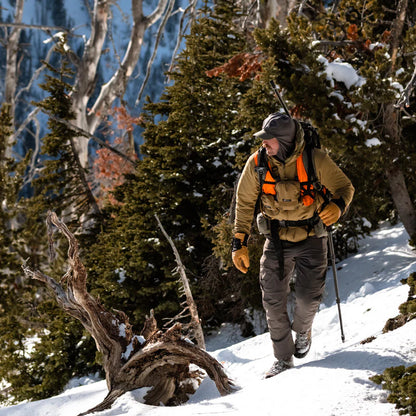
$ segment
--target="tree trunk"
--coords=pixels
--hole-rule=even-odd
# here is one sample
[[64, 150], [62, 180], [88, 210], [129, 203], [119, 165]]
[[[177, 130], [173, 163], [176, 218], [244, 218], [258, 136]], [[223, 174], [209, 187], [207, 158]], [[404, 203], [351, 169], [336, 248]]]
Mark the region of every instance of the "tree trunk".
[[[407, 188], [404, 175], [399, 164], [401, 153], [401, 128], [399, 122], [399, 109], [395, 107], [394, 102], [386, 105], [383, 115], [383, 123], [385, 134], [390, 144], [388, 151], [390, 161], [385, 171], [389, 184], [392, 198], [400, 218], [405, 228], [411, 239], [416, 238], [416, 210]], [[393, 27], [390, 40], [391, 65], [390, 72], [396, 71], [396, 63], [400, 45], [400, 40], [402, 33], [406, 16], [406, 12], [408, 4], [408, 0], [400, 0], [398, 5], [396, 18], [393, 23]]]
[[[142, 47], [145, 31], [159, 19], [165, 11], [168, 0], [159, 0], [155, 9], [150, 16], [144, 16], [142, 1], [131, 1], [133, 24], [129, 43], [119, 68], [115, 72], [109, 81], [102, 86], [95, 102], [91, 104], [91, 110], [86, 107], [94, 90], [98, 67], [108, 29], [107, 24], [110, 13], [110, 0], [95, 0], [91, 28], [91, 35], [86, 44], [84, 53], [78, 64], [78, 69], [72, 96], [75, 116], [75, 124], [81, 129], [93, 134], [116, 98], [122, 98], [124, 94], [129, 80], [138, 61]], [[76, 143], [77, 149], [81, 163], [85, 169], [88, 165], [88, 138], [79, 137]]]
[[388, 104], [384, 110], [383, 125], [390, 144], [388, 151], [389, 161], [385, 171], [388, 181], [391, 195], [399, 216], [405, 228], [411, 239], [416, 238], [416, 212], [415, 207], [409, 194], [404, 175], [399, 165], [401, 149], [401, 142], [400, 137], [401, 131], [398, 119], [398, 109], [392, 104]]
[[416, 236], [416, 212], [408, 191], [403, 173], [400, 168], [394, 165], [388, 167], [386, 174], [390, 188], [392, 198], [401, 220], [410, 238], [414, 240]]
[[[10, 33], [7, 39], [6, 54], [6, 66], [5, 83], [4, 102], [10, 105], [10, 114], [12, 118], [12, 124], [14, 128], [15, 99], [18, 77], [18, 67], [17, 62], [19, 43], [21, 28], [19, 27], [12, 27]], [[14, 23], [21, 23], [23, 11], [24, 0], [17, 0], [15, 6], [15, 10]], [[13, 135], [11, 135], [6, 144], [5, 155], [6, 159], [12, 157]]]
[[394, 72], [396, 69], [396, 63], [398, 55], [401, 35], [404, 27], [406, 15], [408, 4], [408, 0], [399, 0], [397, 8], [397, 14], [395, 19], [393, 23], [390, 46], [391, 50], [391, 72]]
[[266, 27], [269, 21], [273, 18], [277, 19], [282, 27], [287, 27], [287, 17], [291, 10], [295, 7], [298, 2], [297, 0], [267, 0], [260, 3], [261, 10], [260, 10], [262, 25], [264, 27]]
[[[51, 226], [56, 226], [65, 236], [69, 243], [68, 255], [69, 269], [59, 283], [50, 277], [25, 265], [23, 267], [26, 276], [43, 282], [51, 289], [60, 306], [70, 315], [79, 320], [95, 340], [97, 348], [102, 354], [107, 384], [109, 392], [102, 403], [82, 414], [82, 415], [110, 408], [116, 399], [126, 392], [143, 387], [152, 387], [144, 398], [146, 404], [157, 405], [173, 405], [186, 402], [189, 394], [195, 393], [194, 380], [200, 382], [202, 374], [197, 370], [191, 370], [189, 366], [192, 363], [204, 370], [215, 383], [220, 393], [224, 395], [233, 391], [233, 384], [217, 361], [206, 352], [182, 337], [181, 324], [176, 324], [165, 332], [159, 331], [152, 313], [148, 318], [140, 335], [134, 335], [127, 316], [121, 311], [109, 312], [94, 298], [88, 293], [86, 287], [87, 273], [79, 257], [78, 242], [63, 222], [58, 219], [55, 213], [50, 212], [47, 219], [49, 235], [52, 235]], [[66, 289], [61, 285], [66, 282]]]

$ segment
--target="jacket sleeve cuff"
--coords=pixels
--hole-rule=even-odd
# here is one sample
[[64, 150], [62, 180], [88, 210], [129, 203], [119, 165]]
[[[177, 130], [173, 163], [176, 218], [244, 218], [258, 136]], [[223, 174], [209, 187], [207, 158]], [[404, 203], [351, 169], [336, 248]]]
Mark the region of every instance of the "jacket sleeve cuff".
[[343, 214], [345, 210], [346, 206], [346, 204], [343, 198], [341, 196], [340, 198], [332, 199], [331, 202], [335, 203], [340, 209], [341, 210], [341, 214]]
[[249, 237], [248, 234], [242, 233], [241, 232], [241, 237], [243, 237], [243, 239], [241, 239], [236, 236], [233, 238], [232, 243], [232, 252], [239, 250], [244, 246], [247, 247], [248, 237]]

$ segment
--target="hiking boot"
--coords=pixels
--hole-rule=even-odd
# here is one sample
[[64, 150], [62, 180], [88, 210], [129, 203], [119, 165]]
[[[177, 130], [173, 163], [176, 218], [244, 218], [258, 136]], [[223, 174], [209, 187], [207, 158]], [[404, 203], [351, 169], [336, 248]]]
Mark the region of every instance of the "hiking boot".
[[309, 331], [301, 332], [297, 333], [295, 343], [295, 351], [294, 356], [297, 358], [302, 358], [306, 356], [310, 349], [312, 340], [311, 335], [311, 330], [307, 330]]
[[289, 360], [278, 360], [274, 362], [272, 366], [265, 374], [265, 378], [269, 378], [281, 373], [282, 372], [286, 370], [294, 367], [293, 360], [292, 356]]

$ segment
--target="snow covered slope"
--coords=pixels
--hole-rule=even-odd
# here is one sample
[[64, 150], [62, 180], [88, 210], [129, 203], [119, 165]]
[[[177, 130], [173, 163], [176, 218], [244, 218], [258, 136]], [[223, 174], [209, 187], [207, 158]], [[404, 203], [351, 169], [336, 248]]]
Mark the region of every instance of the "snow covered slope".
[[[164, 416], [225, 415], [243, 415], [340, 416], [399, 415], [393, 405], [386, 402], [388, 393], [370, 381], [369, 377], [391, 366], [416, 364], [416, 319], [392, 332], [382, 334], [382, 329], [387, 319], [398, 315], [398, 305], [406, 300], [409, 287], [399, 282], [416, 270], [416, 254], [407, 244], [408, 237], [401, 224], [393, 227], [385, 226], [361, 242], [359, 253], [339, 263], [338, 276], [346, 342], [341, 342], [337, 307], [334, 298], [332, 271], [328, 272], [326, 296], [314, 323], [312, 349], [303, 360], [295, 360], [295, 368], [267, 380], [263, 379], [263, 375], [273, 362], [271, 342], [267, 333], [218, 350], [218, 345], [227, 341], [227, 330], [206, 341], [209, 349], [224, 366], [227, 372], [239, 388], [235, 393], [224, 397], [220, 397], [212, 380], [205, 379], [187, 404], [174, 408], [148, 406], [139, 402], [145, 392], [140, 390], [128, 393], [118, 399], [111, 409], [97, 414], [101, 416], [129, 415]], [[87, 385], [69, 389], [64, 393], [50, 399], [0, 409], [0, 416], [73, 416], [98, 404], [106, 396], [106, 386], [104, 380]], [[363, 344], [359, 342], [371, 336], [377, 337], [373, 342]]]

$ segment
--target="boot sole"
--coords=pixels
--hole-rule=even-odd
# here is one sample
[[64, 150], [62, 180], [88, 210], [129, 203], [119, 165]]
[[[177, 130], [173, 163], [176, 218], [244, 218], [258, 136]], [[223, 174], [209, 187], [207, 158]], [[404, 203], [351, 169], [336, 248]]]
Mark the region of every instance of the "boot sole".
[[306, 351], [301, 353], [296, 351], [295, 350], [294, 357], [299, 359], [301, 358], [304, 358], [308, 353], [310, 349], [311, 345], [311, 343], [310, 341], [309, 347]]
[[264, 380], [265, 379], [271, 378], [277, 376], [282, 373], [295, 367], [289, 367], [283, 370], [278, 373], [274, 374], [267, 374], [267, 372], [264, 376]]

